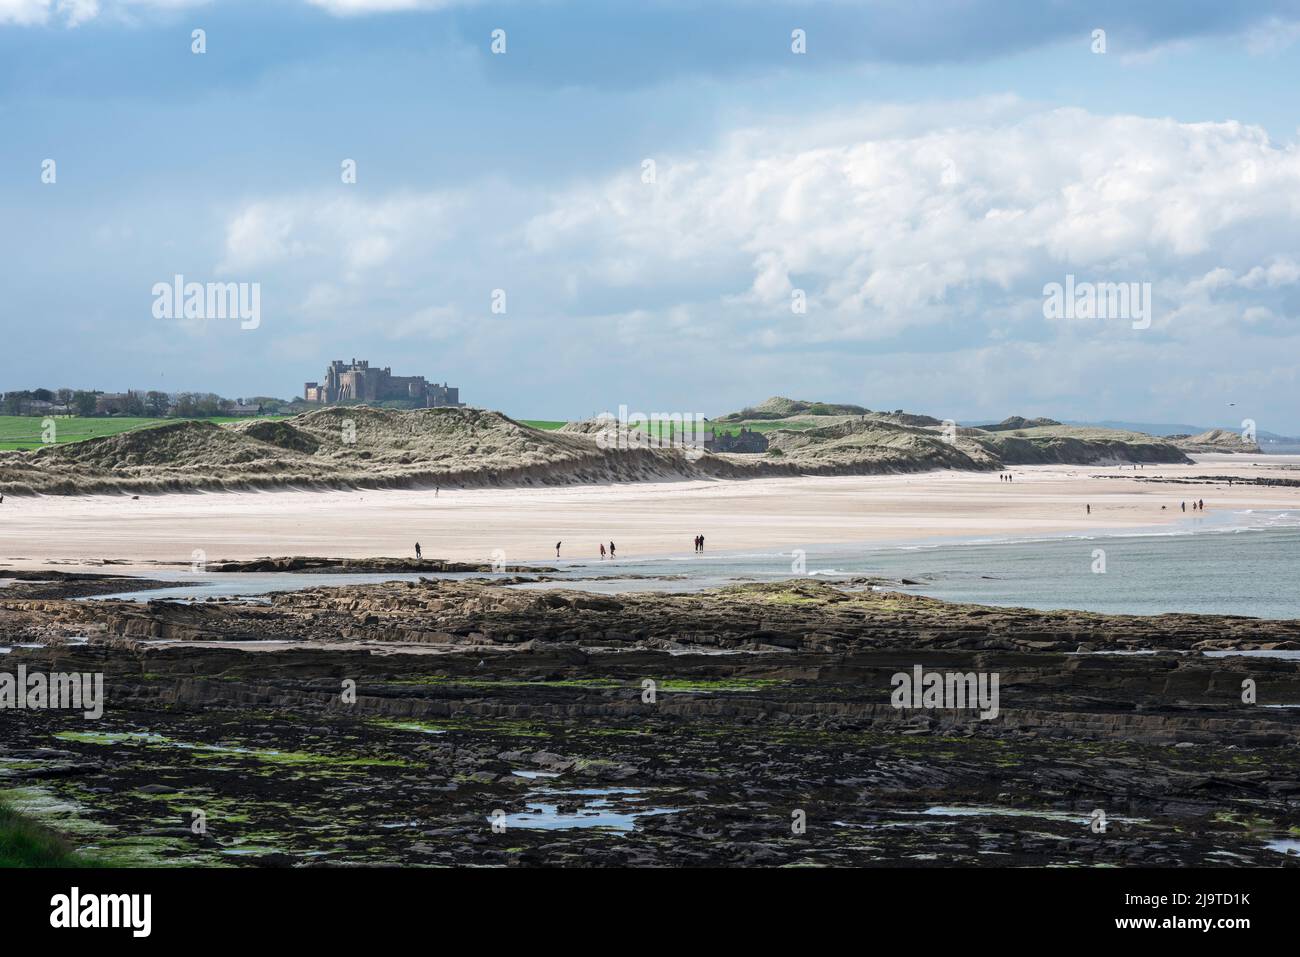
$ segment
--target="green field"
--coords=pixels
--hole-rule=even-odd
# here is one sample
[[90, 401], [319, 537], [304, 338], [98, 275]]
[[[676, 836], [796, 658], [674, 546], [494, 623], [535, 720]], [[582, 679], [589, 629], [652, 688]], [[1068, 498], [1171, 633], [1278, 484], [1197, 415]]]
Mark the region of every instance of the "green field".
[[531, 420], [521, 419], [517, 420], [522, 424], [539, 430], [552, 431], [557, 430], [568, 423], [564, 421], [542, 420]]
[[[180, 420], [161, 418], [137, 417], [103, 417], [53, 416], [56, 440], [59, 444], [106, 436]], [[43, 416], [0, 416], [0, 450], [30, 449], [42, 447]], [[216, 417], [206, 420], [218, 423], [242, 421], [242, 417]]]
[[780, 429], [803, 430], [820, 427], [825, 423], [803, 421], [787, 421], [746, 420], [739, 422], [710, 422], [714, 435], [725, 434], [736, 434], [743, 428], [754, 432], [763, 433]]

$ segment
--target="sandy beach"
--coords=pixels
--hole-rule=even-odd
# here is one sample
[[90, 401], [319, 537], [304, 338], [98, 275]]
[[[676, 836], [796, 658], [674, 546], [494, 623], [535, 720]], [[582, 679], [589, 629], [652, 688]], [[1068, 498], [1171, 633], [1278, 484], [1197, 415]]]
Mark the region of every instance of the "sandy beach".
[[1207, 516], [1225, 510], [1300, 508], [1300, 488], [1197, 483], [1193, 485], [1157, 483], [1148, 480], [1230, 475], [1245, 478], [1296, 478], [1300, 456], [1205, 455], [1192, 465], [1133, 467], [1017, 466], [1009, 483], [994, 474], [944, 471], [909, 475], [788, 478], [489, 490], [289, 491], [18, 498], [10, 496], [0, 508], [0, 565], [13, 568], [96, 565], [103, 561], [189, 564], [196, 549], [211, 561], [289, 555], [344, 557], [408, 556], [418, 540], [426, 557], [488, 561], [499, 548], [508, 562], [544, 562], [555, 557], [554, 542], [563, 541], [564, 558], [595, 558], [599, 543], [616, 541], [620, 559], [689, 552], [694, 535], [704, 533], [709, 550], [738, 550], [862, 542], [907, 542], [941, 536], [1008, 536], [1146, 527], [1190, 521], [1195, 513], [1179, 511], [1181, 500], [1205, 499]]

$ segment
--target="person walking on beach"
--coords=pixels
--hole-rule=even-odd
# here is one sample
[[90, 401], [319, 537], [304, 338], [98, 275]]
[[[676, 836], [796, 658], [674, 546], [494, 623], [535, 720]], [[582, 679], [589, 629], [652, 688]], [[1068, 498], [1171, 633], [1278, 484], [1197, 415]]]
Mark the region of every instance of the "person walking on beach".
[[698, 536], [698, 550], [702, 553], [704, 550], [704, 537], [702, 534]]
[[603, 561], [606, 557], [606, 550], [605, 546], [602, 542], [599, 547], [600, 557]]
[[615, 555], [615, 543], [611, 540], [609, 544], [609, 550], [610, 560], [614, 559]]
[[415, 544], [415, 552], [417, 560], [422, 560], [422, 550], [420, 545], [417, 541]]
[[[1203, 500], [1199, 500], [1199, 508], [1200, 510], [1204, 510], [1204, 502]], [[0, 501], [2, 501], [2, 496], [0, 496]]]
[[1090, 504], [1086, 504], [1086, 514], [1090, 515]]
[[1186, 510], [1186, 502], [1184, 501], [1180, 503], [1181, 507], [1181, 509], [1184, 513]]
[[560, 552], [562, 541], [561, 542], [557, 542], [555, 547], [556, 551], [556, 555], [557, 559], [560, 558]]

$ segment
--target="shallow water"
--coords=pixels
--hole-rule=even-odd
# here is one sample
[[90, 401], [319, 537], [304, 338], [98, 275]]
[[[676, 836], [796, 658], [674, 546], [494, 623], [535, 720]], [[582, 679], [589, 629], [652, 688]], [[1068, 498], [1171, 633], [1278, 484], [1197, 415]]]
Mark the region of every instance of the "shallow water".
[[1207, 657], [1219, 658], [1228, 657], [1249, 657], [1272, 658], [1291, 660], [1300, 660], [1300, 650], [1227, 650], [1225, 651], [1204, 651], [1203, 654]]
[[[814, 577], [833, 582], [860, 575], [919, 582], [898, 589], [956, 602], [1041, 609], [1072, 609], [1117, 614], [1201, 613], [1287, 619], [1300, 618], [1300, 512], [1271, 513], [1237, 513], [1234, 520], [1193, 519], [1172, 531], [1087, 536], [1071, 535], [1002, 542], [972, 541], [893, 546], [807, 548], [802, 559], [803, 572], [793, 570], [791, 553], [714, 556], [657, 563], [671, 574], [689, 574], [689, 581], [588, 582], [581, 586], [594, 591], [689, 591], [743, 580], [774, 581], [796, 577]], [[1097, 548], [1105, 552], [1105, 572], [1093, 572]], [[645, 573], [656, 566], [645, 562], [627, 570]]]
[[[1088, 535], [1073, 534], [1004, 541], [951, 539], [917, 544], [817, 546], [795, 551], [690, 554], [643, 560], [559, 562], [555, 580], [512, 586], [522, 589], [571, 588], [600, 593], [664, 591], [683, 593], [740, 582], [770, 582], [807, 577], [833, 582], [865, 576], [918, 582], [898, 589], [951, 601], [1042, 609], [1071, 609], [1120, 614], [1202, 613], [1289, 619], [1300, 615], [1300, 511], [1244, 511], [1189, 518], [1173, 528]], [[91, 598], [201, 600], [211, 597], [260, 596], [278, 591], [425, 578], [451, 579], [511, 577], [481, 573], [387, 574], [236, 573], [196, 576], [187, 573], [166, 589]], [[1096, 571], [1099, 549], [1104, 552], [1104, 571]]]
[[211, 598], [264, 596], [278, 592], [302, 590], [309, 588], [369, 584], [379, 581], [416, 581], [423, 577], [453, 580], [482, 577], [483, 573], [453, 573], [434, 575], [426, 573], [346, 574], [289, 572], [279, 573], [226, 573], [160, 572], [148, 576], [156, 580], [174, 581], [175, 585], [138, 592], [121, 592], [104, 595], [88, 596], [85, 600], [155, 600], [196, 601]]
[[[1092, 820], [1091, 815], [1078, 812], [1065, 812], [1046, 810], [1007, 808], [991, 805], [984, 806], [939, 806], [931, 807], [919, 812], [904, 812], [944, 818], [988, 816], [1003, 816], [1035, 818], [1088, 825]], [[1131, 818], [1107, 815], [1107, 822], [1132, 823], [1146, 823], [1145, 819]]]
[[[631, 831], [636, 825], [637, 819], [648, 815], [670, 813], [670, 809], [646, 807], [627, 810], [626, 804], [645, 800], [642, 790], [633, 788], [589, 788], [561, 790], [541, 789], [530, 796], [527, 811], [504, 815], [503, 820], [506, 828], [542, 829], [603, 828], [620, 831]], [[560, 803], [566, 806], [577, 804], [576, 810], [560, 812]], [[617, 798], [624, 810], [615, 810], [613, 798]], [[530, 772], [513, 772], [522, 776]]]

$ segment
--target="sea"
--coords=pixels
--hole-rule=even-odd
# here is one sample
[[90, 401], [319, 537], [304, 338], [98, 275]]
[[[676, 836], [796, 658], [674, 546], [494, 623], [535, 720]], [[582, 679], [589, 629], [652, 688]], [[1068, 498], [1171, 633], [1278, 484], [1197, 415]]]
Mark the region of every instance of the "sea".
[[[933, 538], [915, 542], [826, 545], [756, 551], [710, 551], [643, 559], [621, 557], [615, 561], [566, 561], [548, 564], [559, 569], [545, 580], [513, 586], [521, 588], [568, 588], [601, 593], [664, 591], [689, 592], [730, 584], [808, 578], [844, 583], [868, 577], [886, 580], [884, 587], [952, 601], [989, 605], [1147, 615], [1189, 613], [1300, 620], [1300, 510], [1245, 510], [1185, 519], [1180, 525], [1100, 533], [994, 538]], [[164, 589], [108, 597], [188, 601], [227, 596], [255, 596], [307, 587], [435, 577], [451, 579], [508, 577], [475, 574], [252, 574], [186, 575]]]

